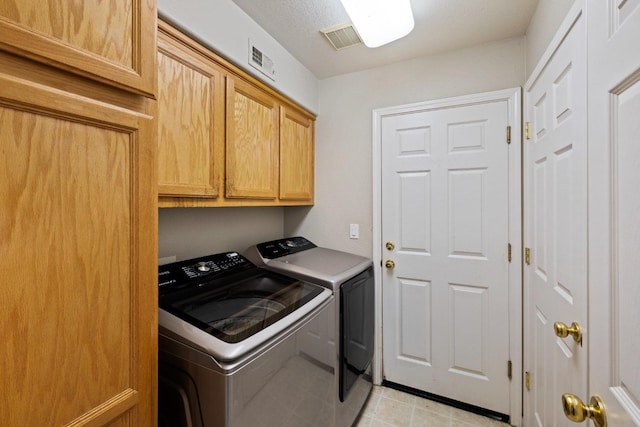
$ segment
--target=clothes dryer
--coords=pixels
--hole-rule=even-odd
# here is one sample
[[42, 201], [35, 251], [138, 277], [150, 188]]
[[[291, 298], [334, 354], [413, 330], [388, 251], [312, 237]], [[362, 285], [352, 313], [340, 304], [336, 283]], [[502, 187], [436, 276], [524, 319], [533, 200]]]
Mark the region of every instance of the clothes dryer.
[[318, 348], [325, 347], [329, 362], [335, 369], [335, 426], [340, 427], [352, 426], [357, 418], [372, 388], [371, 369], [374, 347], [374, 277], [372, 260], [368, 258], [342, 251], [319, 247], [305, 238], [300, 236], [260, 243], [246, 250], [245, 256], [259, 266], [297, 279], [320, 285], [330, 290], [335, 295], [328, 312], [327, 319], [321, 324], [316, 324], [317, 329], [309, 334], [316, 339]]

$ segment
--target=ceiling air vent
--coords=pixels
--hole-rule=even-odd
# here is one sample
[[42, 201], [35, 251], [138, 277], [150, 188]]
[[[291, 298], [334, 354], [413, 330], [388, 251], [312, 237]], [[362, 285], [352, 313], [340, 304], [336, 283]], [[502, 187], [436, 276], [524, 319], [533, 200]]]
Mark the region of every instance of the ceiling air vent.
[[327, 39], [336, 50], [339, 50], [363, 43], [355, 29], [350, 23], [342, 25], [326, 29], [320, 31]]

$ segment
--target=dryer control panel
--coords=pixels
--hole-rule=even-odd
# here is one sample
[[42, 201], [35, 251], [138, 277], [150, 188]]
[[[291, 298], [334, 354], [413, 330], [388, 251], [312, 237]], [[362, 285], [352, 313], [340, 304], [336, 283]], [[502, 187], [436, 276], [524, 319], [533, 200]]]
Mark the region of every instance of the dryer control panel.
[[261, 243], [257, 245], [257, 249], [262, 257], [265, 259], [273, 259], [292, 254], [317, 247], [317, 246], [305, 238], [297, 236], [299, 237], [294, 237]]

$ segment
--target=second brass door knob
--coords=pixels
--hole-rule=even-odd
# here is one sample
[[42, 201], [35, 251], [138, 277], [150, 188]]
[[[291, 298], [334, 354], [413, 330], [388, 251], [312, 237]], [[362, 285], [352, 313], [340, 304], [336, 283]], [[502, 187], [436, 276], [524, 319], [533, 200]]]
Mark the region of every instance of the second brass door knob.
[[607, 427], [606, 409], [602, 400], [599, 396], [591, 396], [590, 405], [586, 405], [580, 398], [575, 395], [568, 393], [562, 394], [562, 405], [565, 416], [570, 420], [574, 422], [582, 422], [590, 418], [594, 423], [596, 427]]
[[582, 332], [580, 327], [577, 322], [573, 322], [570, 327], [562, 322], [554, 322], [554, 330], [557, 337], [564, 338], [571, 335], [576, 342], [582, 345]]

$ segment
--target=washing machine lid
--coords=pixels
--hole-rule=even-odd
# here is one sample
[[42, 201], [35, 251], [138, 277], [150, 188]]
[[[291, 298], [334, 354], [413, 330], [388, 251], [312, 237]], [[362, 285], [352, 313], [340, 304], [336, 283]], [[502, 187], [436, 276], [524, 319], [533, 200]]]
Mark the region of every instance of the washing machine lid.
[[261, 243], [248, 249], [247, 257], [257, 264], [261, 265], [270, 270], [279, 272], [298, 279], [308, 281], [335, 290], [344, 282], [369, 268], [373, 262], [368, 258], [342, 251], [319, 247], [302, 237], [293, 237], [274, 241]]
[[163, 331], [171, 331], [183, 342], [205, 350], [219, 360], [233, 360], [254, 349], [275, 336], [318, 307], [330, 294], [317, 285], [258, 268], [236, 252], [228, 252], [162, 266], [159, 270], [159, 325]]

